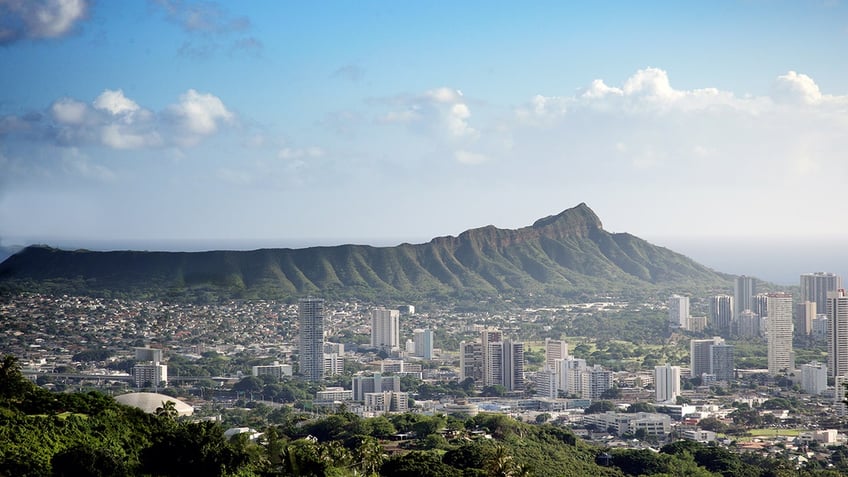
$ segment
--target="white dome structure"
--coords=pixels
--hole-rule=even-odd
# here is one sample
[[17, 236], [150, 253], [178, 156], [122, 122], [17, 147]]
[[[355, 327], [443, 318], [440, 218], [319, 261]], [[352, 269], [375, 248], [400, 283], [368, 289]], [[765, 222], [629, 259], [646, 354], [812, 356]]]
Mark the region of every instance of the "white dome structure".
[[116, 401], [124, 405], [138, 408], [148, 413], [155, 413], [157, 408], [162, 407], [163, 403], [169, 401], [174, 402], [177, 412], [179, 416], [188, 416], [193, 414], [194, 408], [179, 399], [164, 394], [144, 392], [137, 393], [131, 393], [120, 395], [115, 397]]

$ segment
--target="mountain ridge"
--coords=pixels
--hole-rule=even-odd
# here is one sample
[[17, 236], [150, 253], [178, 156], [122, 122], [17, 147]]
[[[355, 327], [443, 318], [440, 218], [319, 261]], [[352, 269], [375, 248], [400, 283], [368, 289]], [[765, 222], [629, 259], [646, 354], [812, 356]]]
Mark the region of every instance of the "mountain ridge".
[[491, 225], [466, 230], [458, 235], [432, 238], [429, 242], [385, 247], [352, 244], [302, 248], [264, 248], [247, 251], [165, 252], [63, 250], [31, 245], [0, 264], [0, 285], [8, 289], [48, 289], [63, 292], [85, 289], [96, 292], [142, 295], [168, 294], [172, 296], [214, 293], [241, 298], [291, 298], [311, 292], [333, 296], [379, 295], [403, 299], [425, 296], [507, 296], [532, 294], [558, 297], [619, 292], [635, 288], [717, 287], [729, 284], [730, 276], [711, 270], [682, 255], [626, 233], [605, 232], [599, 218], [584, 202], [560, 213], [539, 219], [531, 225], [515, 229], [501, 229]]

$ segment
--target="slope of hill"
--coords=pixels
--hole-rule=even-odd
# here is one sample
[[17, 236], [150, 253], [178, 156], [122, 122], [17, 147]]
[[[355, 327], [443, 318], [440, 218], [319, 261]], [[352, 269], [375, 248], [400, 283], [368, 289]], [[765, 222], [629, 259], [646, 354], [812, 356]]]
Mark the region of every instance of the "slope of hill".
[[60, 250], [43, 246], [28, 247], [0, 264], [0, 283], [6, 289], [49, 290], [55, 292], [119, 293], [140, 296], [162, 295], [191, 296], [200, 293], [224, 294], [236, 298], [289, 298], [315, 292], [327, 296], [373, 296], [407, 298], [426, 296], [518, 296], [530, 294], [567, 297], [621, 292], [631, 289], [701, 289], [727, 286], [730, 277], [711, 270], [675, 252], [651, 244], [630, 234], [606, 232], [596, 214], [583, 203], [559, 214], [540, 219], [532, 225], [515, 230], [501, 229], [491, 226], [468, 230], [457, 236], [440, 237], [423, 244], [403, 244], [393, 247], [350, 245], [296, 249], [263, 249], [251, 251], [164, 252]]

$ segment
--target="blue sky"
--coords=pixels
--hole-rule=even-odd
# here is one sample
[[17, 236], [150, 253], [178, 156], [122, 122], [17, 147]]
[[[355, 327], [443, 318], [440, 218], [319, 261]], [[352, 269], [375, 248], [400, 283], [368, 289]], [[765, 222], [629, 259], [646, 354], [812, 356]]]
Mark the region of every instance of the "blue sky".
[[668, 243], [689, 238], [838, 238], [848, 236], [843, 214], [848, 167], [848, 6], [839, 1], [593, 2], [277, 2], [0, 0], [0, 244], [46, 243], [61, 244], [129, 243], [153, 249], [169, 240], [202, 241], [211, 247], [331, 244], [352, 241], [379, 244], [419, 241], [489, 224], [513, 229], [586, 201], [609, 229]]

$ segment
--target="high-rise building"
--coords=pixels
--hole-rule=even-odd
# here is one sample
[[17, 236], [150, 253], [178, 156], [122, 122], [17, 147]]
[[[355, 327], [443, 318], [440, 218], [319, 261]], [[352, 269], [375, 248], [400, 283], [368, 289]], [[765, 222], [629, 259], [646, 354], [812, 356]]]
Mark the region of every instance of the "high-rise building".
[[768, 371], [770, 375], [776, 375], [785, 372], [793, 372], [794, 366], [792, 304], [792, 296], [786, 293], [769, 293], [767, 297], [768, 320], [767, 324], [768, 358]]
[[474, 377], [475, 381], [483, 386], [500, 385], [511, 391], [524, 389], [524, 343], [503, 339], [503, 334], [499, 329], [481, 329], [479, 343], [460, 343], [460, 366], [461, 378]]
[[416, 329], [413, 331], [414, 351], [414, 355], [422, 358], [426, 360], [432, 359], [433, 351], [433, 331], [429, 329]]
[[545, 367], [554, 370], [556, 360], [566, 359], [568, 356], [568, 343], [564, 340], [559, 340], [547, 338], [545, 340]]
[[395, 350], [400, 348], [399, 321], [400, 312], [397, 310], [392, 310], [384, 308], [378, 308], [371, 311], [371, 346], [385, 350]]
[[564, 392], [566, 396], [582, 396], [583, 388], [583, 372], [587, 370], [587, 364], [584, 359], [574, 358], [568, 358], [559, 363], [558, 374], [558, 389]]
[[817, 395], [822, 393], [827, 387], [828, 368], [824, 364], [814, 361], [812, 363], [801, 365], [801, 387], [807, 394]]
[[357, 401], [363, 401], [367, 393], [376, 393], [389, 391], [394, 392], [400, 392], [400, 376], [384, 376], [380, 373], [374, 373], [371, 375], [357, 375], [353, 376], [352, 381], [353, 399]]
[[712, 374], [712, 363], [710, 349], [713, 345], [717, 345], [724, 344], [724, 339], [720, 337], [715, 337], [711, 339], [692, 339], [690, 342], [690, 374], [692, 378], [700, 377], [704, 374]]
[[826, 314], [817, 313], [812, 322], [812, 334], [815, 339], [827, 339], [828, 331], [828, 318]]
[[613, 387], [613, 372], [602, 368], [600, 365], [596, 365], [581, 373], [583, 376], [583, 386], [581, 398], [595, 400], [600, 399], [602, 394]]
[[752, 307], [753, 305], [752, 311], [756, 314], [762, 319], [768, 317], [768, 293], [761, 293], [763, 294], [758, 294], [753, 297]]
[[668, 299], [669, 319], [669, 327], [676, 328], [689, 329], [689, 297], [677, 295], [673, 295]]
[[709, 346], [710, 360], [710, 374], [714, 375], [716, 381], [731, 382], [735, 377], [735, 361], [734, 346], [722, 343]]
[[525, 382], [524, 381], [524, 343], [507, 340], [503, 342], [502, 348], [503, 352], [504, 373], [503, 384], [508, 391], [519, 391], [524, 389]]
[[681, 370], [679, 366], [672, 366], [668, 364], [662, 366], [655, 366], [654, 378], [656, 393], [656, 402], [660, 403], [667, 402], [675, 402], [676, 398], [680, 395], [681, 387], [681, 383], [680, 378]]
[[746, 310], [738, 315], [736, 322], [736, 333], [739, 337], [746, 338], [752, 338], [761, 337], [761, 319], [757, 314], [750, 310]]
[[816, 302], [816, 307], [819, 312], [826, 310], [827, 302], [828, 292], [834, 292], [842, 288], [842, 281], [841, 277], [833, 273], [825, 272], [817, 272], [815, 273], [805, 273], [800, 276], [801, 302], [811, 301]]
[[553, 399], [558, 397], [558, 381], [556, 373], [552, 368], [545, 367], [544, 369], [536, 373], [534, 377], [534, 381], [536, 393], [536, 396], [540, 397]]
[[803, 336], [809, 336], [812, 332], [812, 322], [817, 313], [817, 306], [815, 302], [811, 301], [804, 301], [796, 305], [795, 316], [795, 322], [794, 331], [796, 335]]
[[831, 377], [838, 376], [848, 376], [848, 296], [843, 288], [837, 291], [828, 293], [826, 302], [828, 334], [827, 333], [828, 345], [828, 367]]
[[463, 381], [469, 378], [473, 379], [476, 385], [482, 385], [483, 381], [483, 359], [482, 344], [479, 342], [468, 342], [462, 341], [460, 344], [460, 380]]
[[322, 380], [325, 365], [324, 360], [324, 299], [307, 298], [299, 300], [299, 373], [309, 381], [317, 382]]
[[133, 366], [132, 371], [132, 376], [136, 387], [163, 387], [168, 385], [168, 366], [157, 362], [150, 362], [145, 364], [140, 363]]
[[729, 295], [718, 295], [710, 297], [709, 305], [709, 327], [713, 330], [726, 337], [731, 334], [732, 326], [734, 319], [733, 297]]
[[753, 298], [756, 294], [756, 287], [755, 278], [743, 275], [736, 278], [734, 289], [734, 317], [738, 317], [743, 311], [748, 310], [756, 311], [753, 305]]

